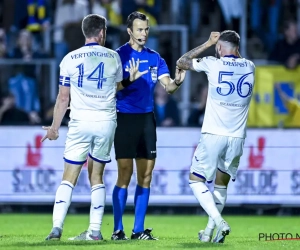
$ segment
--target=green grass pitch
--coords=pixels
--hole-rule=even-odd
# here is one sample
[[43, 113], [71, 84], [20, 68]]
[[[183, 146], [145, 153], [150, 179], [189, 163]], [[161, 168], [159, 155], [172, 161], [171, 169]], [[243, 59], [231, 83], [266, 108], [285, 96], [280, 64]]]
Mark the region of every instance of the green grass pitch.
[[[0, 249], [10, 250], [14, 249], [31, 250], [87, 250], [91, 249], [96, 250], [103, 250], [107, 249], [111, 250], [124, 249], [132, 250], [155, 249], [214, 249], [239, 250], [248, 249], [259, 250], [296, 249], [300, 249], [300, 240], [284, 241], [258, 241], [258, 233], [292, 233], [293, 235], [300, 234], [300, 217], [275, 217], [253, 216], [224, 216], [230, 225], [232, 230], [231, 234], [227, 236], [224, 244], [202, 243], [197, 239], [197, 232], [205, 227], [206, 219], [204, 216], [184, 216], [172, 215], [168, 216], [152, 215], [148, 215], [146, 219], [146, 226], [152, 226], [154, 236], [159, 236], [159, 241], [130, 241], [115, 242], [110, 240], [113, 227], [113, 219], [111, 215], [105, 214], [102, 227], [102, 233], [105, 240], [100, 242], [70, 242], [66, 238], [79, 234], [87, 228], [88, 222], [88, 215], [68, 215], [65, 223], [63, 235], [61, 241], [56, 241], [46, 242], [44, 239], [50, 231], [52, 222], [52, 215], [26, 214], [0, 214]], [[129, 237], [133, 223], [133, 216], [127, 214], [124, 218], [124, 223], [127, 235]]]

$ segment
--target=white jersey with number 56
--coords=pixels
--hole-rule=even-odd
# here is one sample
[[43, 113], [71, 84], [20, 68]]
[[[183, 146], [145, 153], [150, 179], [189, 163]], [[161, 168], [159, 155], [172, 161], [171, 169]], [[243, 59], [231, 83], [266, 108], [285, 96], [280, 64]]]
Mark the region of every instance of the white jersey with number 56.
[[90, 121], [112, 120], [116, 119], [116, 97], [117, 83], [122, 81], [123, 75], [121, 60], [118, 54], [114, 51], [99, 45], [96, 43], [91, 43], [71, 52], [65, 56], [60, 65], [60, 85], [71, 87], [70, 93], [71, 97], [70, 109], [71, 108], [70, 118], [75, 120]]
[[209, 87], [204, 120], [201, 132], [219, 135], [243, 138], [246, 138], [246, 127], [249, 108], [254, 86], [255, 65], [250, 61], [243, 58], [237, 58], [233, 56], [226, 56], [219, 59], [214, 57], [207, 57], [199, 59], [193, 59], [193, 68], [198, 72], [203, 71], [207, 74], [209, 85]]

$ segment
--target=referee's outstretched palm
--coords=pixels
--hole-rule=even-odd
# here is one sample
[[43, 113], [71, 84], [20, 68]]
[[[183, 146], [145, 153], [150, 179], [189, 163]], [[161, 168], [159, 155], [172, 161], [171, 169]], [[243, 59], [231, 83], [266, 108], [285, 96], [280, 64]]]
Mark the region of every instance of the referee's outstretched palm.
[[127, 71], [130, 73], [130, 81], [132, 82], [136, 80], [141, 76], [149, 72], [147, 71], [149, 70], [146, 70], [142, 72], [139, 71], [139, 66], [140, 62], [139, 59], [135, 62], [134, 58], [131, 59], [133, 60], [129, 60], [130, 67], [127, 67], [126, 70]]

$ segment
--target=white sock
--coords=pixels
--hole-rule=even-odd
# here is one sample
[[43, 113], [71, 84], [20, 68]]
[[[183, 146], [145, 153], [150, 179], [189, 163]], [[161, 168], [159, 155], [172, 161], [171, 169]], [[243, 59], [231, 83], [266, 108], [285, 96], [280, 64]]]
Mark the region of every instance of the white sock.
[[98, 231], [100, 231], [104, 210], [106, 198], [105, 184], [98, 184], [91, 187], [91, 200], [90, 217], [90, 221], [89, 230]]
[[[225, 186], [215, 185], [213, 193], [213, 197], [217, 208], [220, 213], [222, 212], [226, 202], [227, 198], [227, 187]], [[216, 225], [214, 221], [211, 217], [209, 217], [207, 225], [205, 229], [205, 234], [212, 235], [215, 227]]]
[[214, 220], [217, 225], [223, 220], [215, 204], [214, 199], [212, 194], [207, 187], [204, 182], [191, 181], [190, 179], [189, 184], [194, 194], [194, 195], [197, 199], [202, 207], [210, 217]]
[[53, 227], [58, 227], [62, 229], [67, 212], [71, 202], [72, 194], [72, 193], [74, 186], [73, 184], [67, 181], [62, 181], [60, 185], [57, 190], [55, 200], [53, 212]]

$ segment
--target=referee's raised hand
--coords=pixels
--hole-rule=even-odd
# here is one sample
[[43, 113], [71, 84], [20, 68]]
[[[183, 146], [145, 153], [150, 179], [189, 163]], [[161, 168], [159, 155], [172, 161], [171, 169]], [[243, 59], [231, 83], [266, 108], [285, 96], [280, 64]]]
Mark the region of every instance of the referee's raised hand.
[[139, 59], [135, 62], [134, 58], [133, 57], [130, 61], [129, 59], [129, 64], [130, 66], [126, 68], [126, 72], [127, 70], [130, 74], [130, 81], [132, 82], [136, 80], [141, 76], [149, 72], [147, 71], [149, 70], [147, 70], [140, 72], [139, 69], [139, 63], [140, 65]]

